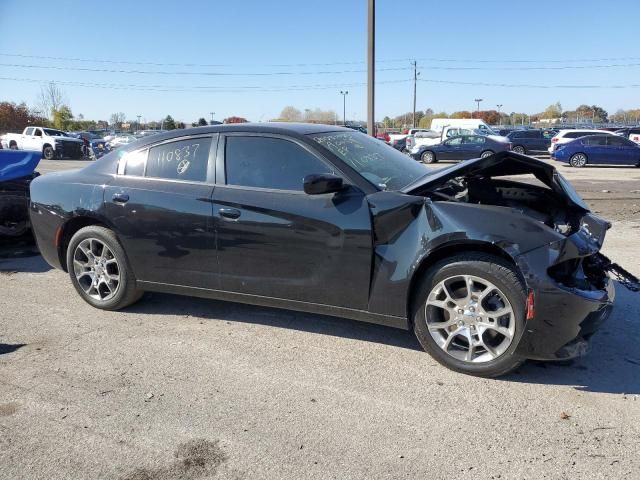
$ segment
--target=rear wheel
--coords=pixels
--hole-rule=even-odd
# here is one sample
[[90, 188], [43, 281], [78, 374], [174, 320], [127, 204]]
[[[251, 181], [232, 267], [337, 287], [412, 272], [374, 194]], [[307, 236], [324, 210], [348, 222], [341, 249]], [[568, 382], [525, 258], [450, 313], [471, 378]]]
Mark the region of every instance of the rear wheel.
[[586, 155], [583, 153], [576, 153], [571, 157], [569, 162], [571, 166], [581, 168], [579, 167], [584, 167], [587, 163], [588, 159]]
[[521, 154], [526, 154], [526, 150], [524, 146], [520, 145], [517, 145], [512, 148], [512, 150], [513, 152]]
[[43, 148], [43, 156], [45, 159], [50, 160], [54, 158], [55, 156], [55, 150], [50, 146], [48, 145]]
[[480, 158], [485, 158], [494, 154], [494, 152], [490, 150], [486, 150], [481, 153]]
[[468, 253], [454, 256], [439, 262], [428, 270], [418, 288], [412, 308], [415, 333], [422, 347], [443, 365], [458, 372], [485, 377], [494, 377], [506, 374], [521, 365], [525, 359], [514, 354], [524, 328], [526, 295], [523, 283], [513, 266], [499, 257], [478, 253]]
[[113, 232], [106, 228], [98, 226], [89, 226], [79, 230], [72, 238], [69, 244], [67, 252], [67, 267], [72, 282], [77, 291], [86, 302], [97, 308], [108, 310], [117, 310], [125, 307], [135, 302], [143, 295], [136, 287], [136, 282], [124, 251]]
[[434, 163], [437, 161], [434, 152], [427, 150], [421, 154], [421, 161], [428, 164]]
[[11, 141], [9, 147], [9, 148], [13, 150], [17, 150], [18, 149], [17, 144], [15, 141]]

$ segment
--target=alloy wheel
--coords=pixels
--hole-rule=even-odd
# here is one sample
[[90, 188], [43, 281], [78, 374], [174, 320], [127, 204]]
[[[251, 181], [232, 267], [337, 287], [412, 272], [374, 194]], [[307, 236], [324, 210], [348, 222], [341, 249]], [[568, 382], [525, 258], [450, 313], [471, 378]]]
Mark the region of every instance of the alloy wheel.
[[433, 163], [434, 161], [435, 156], [434, 156], [433, 152], [429, 151], [425, 151], [421, 156], [421, 160], [425, 163]]
[[485, 158], [494, 154], [494, 152], [490, 151], [485, 151], [481, 153], [481, 158]]
[[443, 280], [433, 287], [428, 296], [425, 306], [425, 316], [429, 333], [439, 347], [449, 355], [458, 360], [473, 363], [482, 363], [494, 360], [502, 355], [514, 341], [516, 320], [513, 309], [506, 296], [497, 286], [482, 278], [470, 275], [456, 275]]
[[515, 146], [512, 151], [516, 153], [523, 154], [525, 154], [525, 150], [524, 147], [520, 146]]
[[572, 166], [577, 167], [583, 167], [587, 162], [587, 158], [585, 154], [579, 153], [570, 158], [570, 162]]
[[102, 241], [95, 238], [89, 238], [80, 242], [74, 251], [73, 262], [74, 273], [79, 286], [80, 286], [87, 296], [100, 301], [106, 301], [112, 298], [118, 290], [120, 283], [120, 269], [117, 261], [111, 249]]

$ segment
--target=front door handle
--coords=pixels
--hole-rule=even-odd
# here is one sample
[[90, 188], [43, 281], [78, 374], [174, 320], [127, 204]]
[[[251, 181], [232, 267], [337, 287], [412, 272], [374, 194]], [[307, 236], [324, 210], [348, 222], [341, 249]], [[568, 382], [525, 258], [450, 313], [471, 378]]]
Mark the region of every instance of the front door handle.
[[225, 218], [232, 219], [238, 219], [241, 215], [241, 211], [237, 209], [233, 208], [220, 208], [219, 211], [220, 215]]
[[129, 195], [122, 193], [116, 193], [112, 196], [112, 200], [116, 203], [120, 203], [123, 204], [129, 201]]

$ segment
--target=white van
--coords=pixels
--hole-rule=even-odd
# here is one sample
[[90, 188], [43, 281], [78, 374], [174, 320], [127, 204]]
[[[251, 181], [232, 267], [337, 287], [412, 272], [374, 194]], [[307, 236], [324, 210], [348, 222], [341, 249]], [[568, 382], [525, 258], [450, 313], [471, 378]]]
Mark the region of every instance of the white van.
[[481, 131], [487, 135], [499, 135], [494, 131], [482, 119], [459, 119], [437, 118], [433, 118], [431, 124], [431, 130], [441, 133], [445, 127], [450, 127], [473, 130], [477, 130]]

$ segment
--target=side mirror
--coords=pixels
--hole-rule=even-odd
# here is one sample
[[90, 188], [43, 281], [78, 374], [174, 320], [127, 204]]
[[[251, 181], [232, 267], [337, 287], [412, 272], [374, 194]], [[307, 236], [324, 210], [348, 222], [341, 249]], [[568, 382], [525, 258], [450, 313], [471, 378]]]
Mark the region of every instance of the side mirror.
[[343, 180], [341, 177], [331, 174], [323, 173], [325, 174], [311, 174], [304, 177], [303, 184], [305, 193], [311, 195], [315, 195], [328, 193], [332, 193], [340, 191], [344, 188]]

